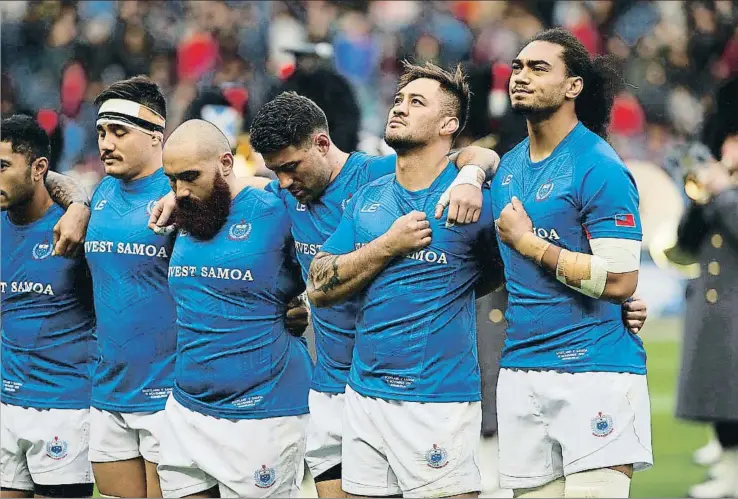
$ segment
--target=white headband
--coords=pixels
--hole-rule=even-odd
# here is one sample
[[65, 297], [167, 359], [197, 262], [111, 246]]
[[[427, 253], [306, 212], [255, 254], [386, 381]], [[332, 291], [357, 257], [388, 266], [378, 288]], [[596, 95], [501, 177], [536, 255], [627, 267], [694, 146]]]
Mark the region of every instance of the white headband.
[[165, 128], [165, 120], [160, 114], [141, 104], [133, 101], [122, 99], [109, 99], [104, 102], [98, 111], [97, 125], [110, 124], [116, 124], [137, 129], [150, 135], [158, 133], [163, 133]]

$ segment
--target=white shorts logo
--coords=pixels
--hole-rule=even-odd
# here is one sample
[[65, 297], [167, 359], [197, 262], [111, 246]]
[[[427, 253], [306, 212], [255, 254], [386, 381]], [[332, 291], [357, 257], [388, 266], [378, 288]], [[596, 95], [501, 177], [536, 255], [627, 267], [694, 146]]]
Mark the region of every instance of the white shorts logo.
[[47, 442], [46, 447], [46, 453], [49, 458], [56, 460], [60, 460], [66, 457], [68, 453], [68, 445], [67, 441], [63, 440], [59, 440], [58, 436], [55, 436], [53, 440]]
[[425, 458], [428, 466], [436, 469], [445, 467], [448, 463], [448, 455], [446, 450], [437, 446], [437, 444], [433, 444], [433, 448], [426, 452]]
[[256, 470], [254, 476], [255, 485], [260, 488], [268, 488], [275, 484], [276, 478], [276, 471], [272, 468], [267, 468], [266, 465], [262, 465], [261, 469]]
[[599, 412], [597, 417], [593, 418], [591, 421], [591, 426], [593, 435], [599, 437], [605, 437], [610, 434], [613, 430], [613, 420], [609, 415], [605, 415], [601, 412]]

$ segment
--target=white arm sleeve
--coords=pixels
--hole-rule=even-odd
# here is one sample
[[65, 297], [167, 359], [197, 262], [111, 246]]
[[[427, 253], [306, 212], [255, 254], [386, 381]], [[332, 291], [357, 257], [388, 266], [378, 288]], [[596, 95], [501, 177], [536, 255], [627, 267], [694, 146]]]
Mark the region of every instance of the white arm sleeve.
[[609, 273], [625, 273], [639, 270], [640, 265], [641, 245], [641, 241], [628, 239], [609, 238], [590, 239], [590, 244], [593, 254], [603, 259], [606, 263], [606, 268]]

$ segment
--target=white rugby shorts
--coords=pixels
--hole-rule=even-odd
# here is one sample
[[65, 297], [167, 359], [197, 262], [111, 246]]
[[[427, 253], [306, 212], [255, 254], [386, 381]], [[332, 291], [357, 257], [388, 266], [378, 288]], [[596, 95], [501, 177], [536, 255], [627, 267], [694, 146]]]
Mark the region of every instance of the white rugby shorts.
[[502, 488], [518, 489], [538, 487], [561, 477], [583, 471], [628, 464], [634, 464], [634, 471], [644, 470], [653, 465], [651, 438], [650, 405], [646, 376], [627, 373], [596, 372], [570, 373], [501, 369], [498, 382], [497, 395], [500, 483]]
[[388, 400], [362, 396], [347, 386], [346, 390], [343, 429], [343, 465], [342, 490], [355, 495], [382, 496], [401, 494], [405, 497], [441, 497], [481, 491], [481, 477], [477, 453], [481, 430], [481, 402], [424, 403]]
[[158, 464], [160, 457], [160, 436], [164, 422], [164, 411], [124, 413], [97, 409], [93, 407], [90, 411], [90, 448], [89, 457], [91, 462], [113, 462], [131, 459], [141, 456], [147, 461]]
[[166, 428], [163, 434], [160, 461], [158, 467], [161, 489], [164, 497], [182, 497], [211, 489], [218, 485], [220, 497], [298, 497], [304, 473], [306, 431], [309, 415], [234, 420], [217, 418], [187, 409], [170, 396], [166, 406]]
[[0, 408], [0, 486], [20, 490], [34, 490], [34, 484], [45, 485], [87, 484], [93, 482], [91, 466], [88, 457], [88, 449], [90, 433], [89, 409], [42, 409], [28, 408], [1, 403]]
[[310, 390], [309, 397], [309, 405], [310, 415], [307, 432], [306, 454], [305, 459], [313, 477], [316, 477], [341, 463], [342, 431], [345, 393], [327, 393]]

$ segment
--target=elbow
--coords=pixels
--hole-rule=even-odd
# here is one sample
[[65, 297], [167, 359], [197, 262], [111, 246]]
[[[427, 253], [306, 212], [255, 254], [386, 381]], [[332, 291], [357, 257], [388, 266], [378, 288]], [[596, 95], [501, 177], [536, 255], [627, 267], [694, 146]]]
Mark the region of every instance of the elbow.
[[636, 274], [635, 278], [630, 278], [620, 279], [610, 285], [606, 286], [605, 292], [603, 293], [603, 297], [610, 301], [620, 304], [622, 304], [632, 297], [636, 291], [638, 281]]

